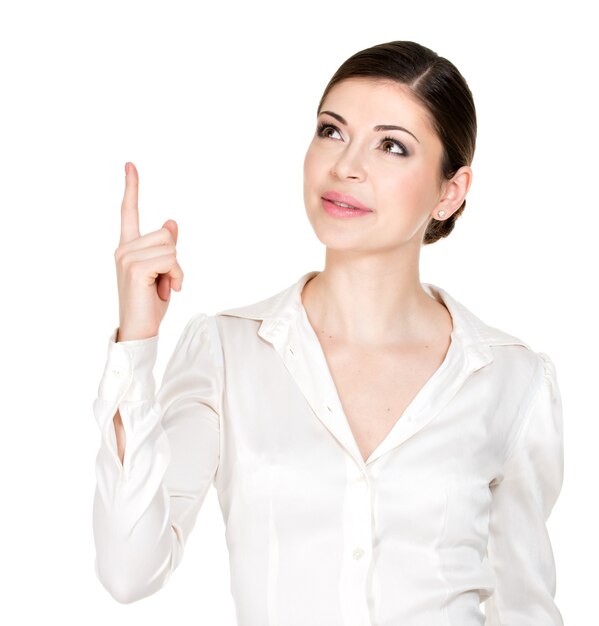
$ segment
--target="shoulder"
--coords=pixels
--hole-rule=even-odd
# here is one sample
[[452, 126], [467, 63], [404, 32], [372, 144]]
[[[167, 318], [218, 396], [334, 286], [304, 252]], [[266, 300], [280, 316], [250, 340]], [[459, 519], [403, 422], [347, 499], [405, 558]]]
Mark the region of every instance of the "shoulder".
[[[513, 431], [511, 442], [515, 441], [515, 436], [527, 419], [533, 407], [547, 407], [546, 398], [559, 399], [559, 392], [553, 360], [546, 352], [540, 351], [519, 336], [497, 327], [488, 324], [470, 313], [476, 340], [470, 347], [477, 355], [484, 354], [488, 360], [477, 380], [485, 388], [485, 396]], [[513, 420], [505, 419], [509, 415], [513, 416]]]
[[288, 320], [298, 313], [301, 307], [301, 292], [303, 287], [308, 280], [319, 272], [314, 269], [305, 273], [297, 279], [288, 284], [283, 288], [268, 296], [243, 305], [218, 311], [215, 315], [220, 318], [232, 318], [249, 319], [263, 321], [268, 319], [275, 320]]
[[288, 293], [288, 288], [265, 298], [243, 305], [225, 309], [218, 311], [213, 315], [216, 317], [232, 317], [259, 320], [262, 320], [273, 315], [279, 310], [283, 299]]
[[532, 345], [519, 335], [502, 328], [489, 324], [461, 302], [439, 287], [433, 286], [434, 290], [440, 295], [449, 309], [457, 326], [460, 338], [469, 351], [483, 357], [482, 363], [492, 363], [491, 371], [504, 380], [513, 382], [517, 380], [520, 384], [534, 384], [543, 375], [547, 365], [547, 355], [534, 349]]
[[540, 382], [541, 378], [553, 364], [549, 356], [544, 352], [537, 350], [528, 342], [521, 337], [496, 327], [482, 323], [481, 338], [488, 346], [491, 351], [495, 362], [511, 373], [523, 378]]
[[198, 311], [189, 318], [180, 334], [177, 345], [177, 349], [189, 350], [192, 345], [198, 347], [209, 346], [214, 356], [218, 359], [220, 358], [220, 337], [215, 315], [202, 311]]
[[526, 382], [534, 388], [539, 385], [547, 364], [547, 355], [534, 349], [532, 345], [521, 337], [496, 327], [484, 324], [485, 328], [481, 332], [482, 337], [491, 351], [496, 368], [501, 374], [511, 379], [516, 379]]

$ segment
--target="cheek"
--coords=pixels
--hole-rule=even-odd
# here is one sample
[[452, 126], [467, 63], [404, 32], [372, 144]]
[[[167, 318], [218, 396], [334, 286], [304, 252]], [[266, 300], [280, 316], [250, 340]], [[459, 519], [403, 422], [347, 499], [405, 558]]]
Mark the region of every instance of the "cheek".
[[419, 182], [416, 175], [411, 175], [407, 172], [402, 172], [391, 177], [385, 178], [382, 191], [385, 202], [392, 206], [401, 207], [405, 212], [415, 207], [416, 201], [418, 196]]
[[319, 182], [319, 179], [322, 175], [322, 170], [315, 151], [309, 148], [306, 153], [303, 165], [303, 190], [304, 202], [307, 209], [312, 206], [316, 192], [322, 186]]
[[304, 176], [308, 178], [312, 178], [319, 170], [322, 167], [321, 160], [318, 155], [318, 151], [314, 149], [313, 143], [311, 144], [306, 153], [304, 160]]
[[304, 160], [303, 169], [304, 184], [304, 188], [311, 183], [312, 177], [312, 173], [314, 168], [313, 163], [313, 159], [312, 154], [310, 149], [307, 150]]
[[386, 176], [382, 183], [381, 191], [386, 203], [392, 206], [400, 207], [403, 211], [412, 213], [419, 213], [430, 208], [431, 199], [434, 195], [435, 183], [428, 172], [422, 168], [408, 168], [396, 173], [392, 176]]

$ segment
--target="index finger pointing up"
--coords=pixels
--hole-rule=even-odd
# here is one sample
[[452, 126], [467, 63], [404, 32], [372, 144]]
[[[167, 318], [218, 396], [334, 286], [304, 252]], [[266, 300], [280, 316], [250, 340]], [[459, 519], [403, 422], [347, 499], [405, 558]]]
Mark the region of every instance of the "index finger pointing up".
[[125, 165], [126, 173], [126, 179], [124, 196], [121, 208], [121, 227], [120, 244], [125, 243], [140, 237], [139, 226], [138, 197], [139, 180], [137, 171], [133, 163], [130, 162]]

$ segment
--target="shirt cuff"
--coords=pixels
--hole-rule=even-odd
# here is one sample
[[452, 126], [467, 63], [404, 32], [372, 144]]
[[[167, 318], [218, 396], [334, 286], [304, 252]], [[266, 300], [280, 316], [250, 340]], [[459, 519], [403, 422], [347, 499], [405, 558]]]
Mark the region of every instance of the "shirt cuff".
[[149, 338], [116, 342], [117, 326], [112, 332], [108, 341], [108, 353], [105, 367], [98, 391], [98, 397], [107, 400], [114, 400], [130, 402], [153, 399], [155, 392], [155, 380], [153, 374], [153, 370], [156, 360], [159, 334]]

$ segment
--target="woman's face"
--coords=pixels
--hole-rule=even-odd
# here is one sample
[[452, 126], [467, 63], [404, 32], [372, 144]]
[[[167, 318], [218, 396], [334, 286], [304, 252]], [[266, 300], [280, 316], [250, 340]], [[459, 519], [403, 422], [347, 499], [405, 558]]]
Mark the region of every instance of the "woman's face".
[[[327, 96], [317, 118], [318, 128], [308, 148], [304, 162], [304, 201], [308, 217], [319, 240], [329, 247], [341, 249], [377, 250], [395, 248], [416, 238], [420, 246], [427, 225], [435, 210], [441, 208], [450, 213], [448, 205], [439, 206], [442, 191], [439, 176], [442, 153], [442, 144], [428, 122], [425, 109], [411, 97], [403, 85], [388, 81], [360, 77], [347, 79], [334, 86]], [[352, 198], [371, 210], [367, 213], [352, 213], [353, 217], [341, 217], [330, 212], [336, 210], [334, 205], [322, 199], [333, 191], [351, 196], [346, 202], [351, 204]], [[384, 125], [392, 125], [406, 129], [376, 129]]]

